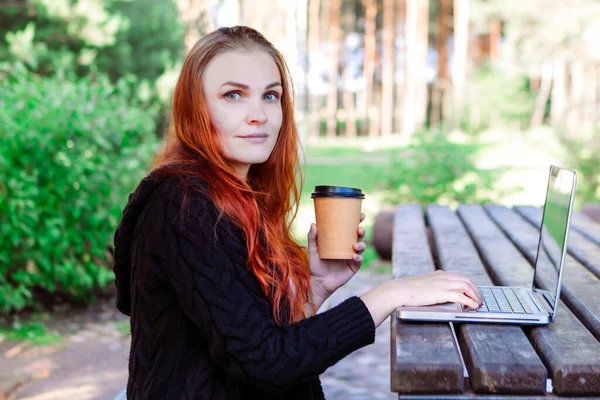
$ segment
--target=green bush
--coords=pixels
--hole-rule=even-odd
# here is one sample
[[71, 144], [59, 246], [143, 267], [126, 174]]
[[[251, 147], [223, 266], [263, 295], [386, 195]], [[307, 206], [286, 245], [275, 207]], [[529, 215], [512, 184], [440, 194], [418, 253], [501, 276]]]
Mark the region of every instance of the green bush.
[[494, 183], [500, 176], [502, 170], [481, 170], [474, 164], [474, 157], [481, 148], [481, 145], [458, 143], [451, 140], [446, 133], [439, 131], [416, 132], [408, 148], [394, 157], [386, 185], [386, 194], [384, 200], [393, 204], [406, 203], [417, 203], [421, 204], [438, 203], [448, 204], [463, 203], [483, 203], [494, 199]]
[[567, 155], [566, 165], [574, 169], [578, 172], [577, 194], [578, 200], [584, 203], [591, 202], [600, 202], [600, 126], [596, 126], [592, 131], [587, 131], [583, 129], [571, 132], [565, 127], [559, 127], [557, 130], [557, 137], [565, 150]]
[[476, 135], [492, 127], [505, 126], [512, 128], [524, 129], [528, 127], [535, 105], [535, 96], [529, 91], [527, 75], [509, 75], [504, 71], [487, 67], [482, 67], [476, 71], [467, 84], [461, 104], [457, 105], [461, 128], [464, 131]]
[[4, 64], [0, 67], [0, 310], [8, 311], [36, 305], [41, 293], [46, 300], [58, 296], [76, 300], [88, 299], [91, 294], [111, 281], [113, 276], [107, 261], [107, 245], [111, 240], [129, 193], [145, 172], [157, 142], [153, 133], [155, 112], [129, 100], [136, 82], [122, 80], [113, 85], [104, 77], [87, 78], [43, 77], [30, 74], [24, 66]]
[[[18, 60], [26, 63], [30, 69], [42, 75], [51, 75], [63, 69], [75, 70], [80, 77], [92, 72], [97, 72], [108, 75], [113, 81], [131, 74], [150, 82], [154, 81], [185, 56], [184, 32], [186, 27], [179, 19], [176, 0], [146, 0], [140, 1], [120, 0], [22, 0], [0, 6], [0, 42], [6, 42], [6, 47], [0, 45], [0, 60], [12, 62]], [[201, 26], [191, 26], [197, 29]]]

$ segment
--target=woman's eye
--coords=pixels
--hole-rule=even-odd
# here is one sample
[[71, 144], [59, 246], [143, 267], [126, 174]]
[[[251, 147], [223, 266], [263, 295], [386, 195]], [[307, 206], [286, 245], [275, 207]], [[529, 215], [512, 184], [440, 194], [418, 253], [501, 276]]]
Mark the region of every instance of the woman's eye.
[[237, 100], [241, 96], [239, 92], [235, 91], [233, 91], [225, 94], [224, 97], [229, 100]]
[[264, 96], [267, 101], [276, 101], [279, 99], [279, 95], [277, 93], [273, 92], [268, 92], [270, 93], [266, 93]]

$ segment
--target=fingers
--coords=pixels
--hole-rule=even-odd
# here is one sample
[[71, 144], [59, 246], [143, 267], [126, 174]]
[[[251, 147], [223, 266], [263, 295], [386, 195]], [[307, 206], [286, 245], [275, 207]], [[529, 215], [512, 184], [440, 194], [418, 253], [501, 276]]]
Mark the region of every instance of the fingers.
[[310, 227], [309, 231], [307, 235], [308, 241], [307, 249], [309, 253], [309, 255], [318, 253], [317, 238], [317, 229], [316, 224], [312, 223]]
[[363, 222], [366, 217], [365, 213], [361, 213], [360, 216], [360, 222]]
[[364, 258], [360, 255], [358, 254], [354, 254], [352, 260], [348, 261], [348, 266], [356, 273], [360, 268], [364, 262]]
[[[441, 275], [444, 280], [450, 282], [450, 281], [455, 282], [461, 282], [469, 286], [468, 294], [476, 301], [481, 302], [483, 301], [479, 290], [472, 280], [472, 279], [465, 275], [461, 274], [450, 272], [443, 271], [437, 275]], [[436, 273], [440, 271], [439, 269]]]
[[354, 251], [358, 254], [362, 254], [366, 249], [367, 246], [366, 243], [362, 242], [358, 242], [353, 245], [353, 247]]
[[364, 228], [360, 227], [359, 227], [357, 231], [358, 233], [358, 241], [360, 241], [365, 237], [366, 231]]
[[310, 240], [316, 240], [317, 236], [317, 228], [316, 224], [312, 223], [310, 226], [309, 233], [308, 231], [307, 238]]
[[479, 291], [474, 286], [467, 283], [463, 281], [446, 281], [447, 285], [454, 291], [461, 293], [463, 293], [469, 297], [479, 305], [481, 302]]
[[464, 306], [469, 307], [475, 309], [479, 308], [480, 304], [464, 294], [463, 293], [455, 292], [449, 291], [451, 292], [446, 292], [447, 297], [447, 301], [458, 303], [460, 303]]

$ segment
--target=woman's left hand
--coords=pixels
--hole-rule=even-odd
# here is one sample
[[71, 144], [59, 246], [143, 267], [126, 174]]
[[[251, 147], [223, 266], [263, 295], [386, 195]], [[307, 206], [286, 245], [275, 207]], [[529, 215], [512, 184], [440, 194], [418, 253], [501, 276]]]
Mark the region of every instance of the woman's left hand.
[[[350, 280], [360, 268], [363, 262], [363, 258], [361, 254], [365, 251], [366, 245], [362, 240], [365, 235], [365, 228], [359, 227], [357, 232], [358, 240], [353, 246], [355, 253], [351, 260], [323, 260], [319, 258], [317, 239], [317, 225], [312, 223], [308, 235], [308, 252], [311, 275], [312, 301], [317, 308], [336, 290]], [[361, 212], [360, 223], [365, 219], [365, 214]]]

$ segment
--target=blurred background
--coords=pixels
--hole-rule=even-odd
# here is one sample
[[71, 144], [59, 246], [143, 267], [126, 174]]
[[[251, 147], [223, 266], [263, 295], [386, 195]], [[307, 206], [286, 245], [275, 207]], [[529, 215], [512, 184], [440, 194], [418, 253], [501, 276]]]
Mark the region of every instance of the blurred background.
[[[248, 25], [261, 31], [285, 55], [295, 84], [296, 116], [305, 158], [302, 199], [294, 229], [299, 241], [305, 242], [310, 223], [314, 221], [310, 193], [317, 184], [346, 185], [361, 188], [367, 195], [363, 206], [370, 244], [375, 218], [400, 203], [443, 204], [453, 207], [460, 203], [543, 204], [548, 167], [553, 163], [576, 170], [579, 175], [576, 208], [593, 210], [600, 201], [600, 0], [58, 0], [0, 0], [0, 349], [4, 367], [0, 373], [0, 393], [32, 399], [103, 398], [118, 390], [126, 379], [126, 358], [113, 365], [106, 352], [127, 350], [129, 322], [114, 311], [110, 245], [128, 195], [145, 174], [168, 124], [171, 94], [186, 53], [201, 36], [221, 26]], [[365, 269], [389, 274], [390, 266], [371, 245], [365, 254]], [[64, 350], [76, 346], [87, 358]], [[70, 376], [81, 379], [71, 386], [63, 381]], [[101, 375], [93, 366], [105, 366]], [[101, 393], [96, 381], [103, 378]]]

